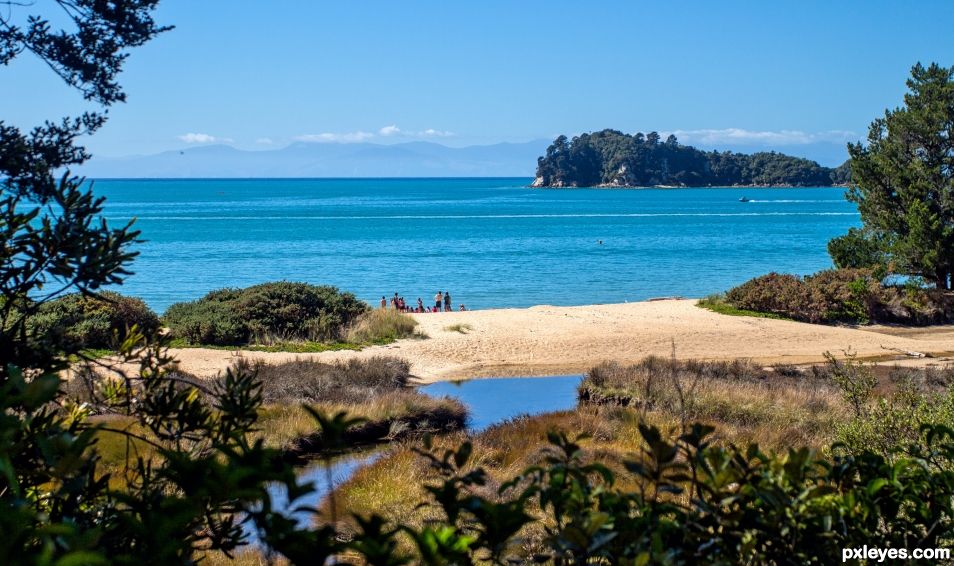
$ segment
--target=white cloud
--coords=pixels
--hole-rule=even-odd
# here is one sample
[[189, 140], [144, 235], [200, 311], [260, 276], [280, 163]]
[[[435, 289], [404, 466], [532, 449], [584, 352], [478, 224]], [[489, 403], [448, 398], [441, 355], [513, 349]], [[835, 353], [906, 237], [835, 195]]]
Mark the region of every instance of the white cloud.
[[274, 142], [271, 138], [265, 137], [261, 138], [258, 138], [256, 141], [257, 144], [267, 145], [271, 145], [275, 143]]
[[[798, 130], [756, 131], [737, 128], [719, 129], [677, 130], [672, 132], [682, 143], [693, 144], [713, 145], [723, 143], [729, 143], [759, 145], [802, 145], [823, 142], [844, 142], [857, 139], [858, 135], [854, 132], [848, 131], [834, 130], [819, 132], [806, 132]], [[671, 132], [666, 132], [664, 137]]]
[[379, 128], [376, 133], [362, 131], [346, 132], [342, 133], [328, 132], [317, 134], [306, 134], [293, 137], [295, 141], [326, 143], [350, 143], [361, 142], [376, 138], [416, 139], [423, 138], [446, 137], [455, 136], [452, 132], [439, 130], [431, 128], [419, 131], [404, 131], [395, 124], [391, 124]]
[[430, 128], [417, 133], [422, 137], [450, 137], [454, 136], [454, 132], [437, 130], [432, 128]]
[[194, 144], [217, 143], [230, 143], [234, 141], [230, 138], [224, 138], [202, 133], [186, 133], [186, 134], [178, 136], [178, 139], [186, 143]]
[[361, 131], [356, 132], [336, 133], [305, 134], [292, 138], [297, 141], [320, 143], [354, 143], [364, 141], [374, 137], [374, 134]]

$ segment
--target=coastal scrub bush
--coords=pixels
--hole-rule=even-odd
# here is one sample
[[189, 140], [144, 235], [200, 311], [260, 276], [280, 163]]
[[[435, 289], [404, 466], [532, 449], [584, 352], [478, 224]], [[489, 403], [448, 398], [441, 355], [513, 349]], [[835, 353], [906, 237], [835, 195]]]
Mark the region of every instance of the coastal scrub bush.
[[356, 322], [347, 332], [347, 338], [349, 342], [365, 344], [386, 343], [402, 338], [414, 336], [418, 322], [413, 317], [393, 309], [374, 309], [359, 316]]
[[[835, 323], [840, 322], [862, 324], [873, 322], [902, 323], [919, 325], [945, 323], [954, 320], [954, 295], [945, 291], [922, 287], [910, 281], [902, 285], [884, 285], [871, 269], [845, 268], [821, 271], [804, 277], [788, 274], [770, 273], [750, 280], [728, 291], [723, 300], [726, 305], [722, 310], [737, 309], [743, 314], [747, 312], [766, 313], [809, 323]], [[710, 302], [700, 302], [701, 306], [708, 307]]]
[[239, 345], [248, 343], [250, 332], [246, 323], [227, 300], [220, 300], [217, 296], [225, 293], [211, 293], [204, 298], [197, 301], [176, 303], [170, 306], [163, 315], [163, 322], [169, 328], [171, 337], [183, 339], [191, 344], [226, 345]]
[[141, 299], [124, 296], [112, 291], [106, 291], [95, 295], [72, 293], [40, 305], [34, 314], [28, 318], [27, 323], [33, 333], [43, 336], [69, 350], [100, 349], [113, 348], [123, 341], [129, 329], [134, 326], [144, 333], [151, 334], [160, 328], [159, 318]]
[[772, 272], [746, 282], [728, 291], [725, 296], [726, 302], [739, 309], [770, 313], [800, 320], [817, 318], [815, 305], [808, 288], [802, 278], [792, 275]]
[[169, 327], [172, 337], [183, 339], [190, 343], [227, 346], [251, 343], [264, 344], [286, 341], [331, 341], [340, 339], [359, 316], [368, 311], [367, 305], [348, 292], [342, 292], [331, 286], [318, 286], [302, 283], [277, 282], [257, 285], [243, 289], [226, 289], [214, 291], [195, 301], [174, 304], [164, 313], [163, 322]]

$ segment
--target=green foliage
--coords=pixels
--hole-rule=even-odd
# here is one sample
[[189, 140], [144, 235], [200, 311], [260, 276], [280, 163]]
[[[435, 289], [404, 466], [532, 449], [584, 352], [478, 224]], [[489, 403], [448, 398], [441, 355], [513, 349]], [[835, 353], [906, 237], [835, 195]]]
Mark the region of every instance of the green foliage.
[[[924, 277], [940, 289], [950, 289], [954, 260], [954, 67], [946, 68], [935, 64], [925, 67], [919, 63], [912, 68], [903, 107], [886, 111], [884, 117], [871, 122], [867, 143], [849, 144], [852, 185], [847, 198], [857, 204], [867, 233], [882, 244], [893, 268], [897, 273]], [[854, 255], [867, 260], [869, 242], [856, 237], [858, 232], [836, 245], [837, 262]], [[858, 245], [859, 251], [843, 250]]]
[[39, 335], [44, 335], [65, 345], [70, 351], [114, 348], [124, 339], [130, 328], [134, 327], [147, 334], [153, 334], [160, 329], [159, 318], [141, 299], [123, 296], [115, 292], [107, 291], [94, 296], [85, 296], [75, 293], [42, 304], [28, 322], [31, 331]]
[[[144, 44], [157, 35], [172, 28], [158, 26], [151, 16], [159, 0], [129, 0], [107, 4], [96, 0], [76, 0], [68, 2], [59, 0], [62, 11], [51, 10], [51, 18], [32, 3], [6, 2], [0, 34], [0, 66], [7, 66], [23, 53], [37, 56], [68, 84], [82, 92], [85, 99], [106, 107], [125, 100], [125, 95], [116, 80], [130, 49]], [[77, 137], [92, 134], [105, 123], [105, 113], [88, 112], [75, 119], [64, 118], [57, 123], [48, 121], [25, 133], [0, 121], [0, 174], [5, 192], [46, 201], [58, 192], [53, 171], [81, 163], [90, 155], [74, 143]], [[7, 92], [15, 90], [13, 84], [4, 82]]]
[[890, 259], [886, 251], [890, 246], [885, 237], [869, 230], [854, 228], [850, 228], [847, 234], [831, 239], [827, 245], [828, 252], [836, 267], [852, 269], [865, 268], [872, 269], [883, 278], [888, 273]]
[[849, 351], [844, 351], [844, 360], [840, 360], [828, 351], [824, 355], [828, 363], [829, 374], [833, 382], [839, 387], [846, 402], [852, 407], [855, 417], [859, 418], [866, 415], [866, 409], [872, 397], [873, 392], [878, 383], [878, 379], [874, 375], [872, 367], [856, 360], [856, 354]]
[[243, 289], [226, 289], [215, 291], [196, 301], [171, 305], [164, 314], [163, 321], [169, 328], [172, 337], [183, 339], [193, 344], [234, 345], [296, 341], [320, 341], [335, 340], [343, 336], [350, 325], [369, 309], [351, 293], [337, 291], [335, 287], [286, 282], [261, 284]]
[[736, 185], [831, 186], [835, 175], [835, 170], [820, 166], [816, 162], [772, 152], [761, 152], [750, 155], [728, 152], [707, 152], [679, 144], [674, 136], [670, 136], [665, 143], [660, 143], [657, 133], [628, 135], [616, 130], [606, 130], [583, 134], [570, 140], [560, 135], [538, 160], [537, 173], [538, 185], [562, 187], [567, 186], [582, 187], [602, 184], [620, 186], [646, 186], [659, 185], [682, 186], [729, 186]]
[[[754, 445], [742, 449], [711, 444], [712, 427], [694, 424], [671, 436], [650, 425], [641, 425], [639, 451], [624, 467], [636, 482], [636, 489], [617, 488], [618, 475], [600, 464], [590, 462], [578, 439], [556, 432], [549, 434], [551, 445], [539, 463], [498, 486], [492, 496], [487, 496], [488, 476], [470, 463], [473, 453], [470, 442], [442, 453], [420, 451], [439, 478], [427, 488], [439, 518], [424, 527], [384, 527], [380, 520], [373, 532], [379, 536], [399, 529], [411, 535], [413, 554], [400, 558], [428, 564], [527, 563], [579, 564], [588, 563], [623, 564], [797, 564], [837, 562], [842, 548], [868, 546], [916, 548], [950, 545], [954, 524], [954, 472], [954, 431], [942, 426], [924, 427], [919, 441], [894, 452], [892, 461], [868, 452], [825, 459], [806, 449], [793, 449], [784, 454], [767, 454]], [[360, 532], [350, 544], [353, 551], [366, 546]], [[543, 533], [530, 539], [523, 535], [529, 527]]]
[[836, 437], [839, 444], [853, 454], [873, 452], [891, 460], [907, 445], [923, 441], [922, 432], [927, 425], [954, 426], [954, 368], [934, 369], [895, 368], [890, 374], [891, 391], [874, 399], [870, 393], [877, 381], [871, 374], [871, 368], [858, 363], [850, 357], [843, 362], [828, 362], [835, 369], [831, 373], [854, 408], [854, 415], [852, 419], [837, 426]]

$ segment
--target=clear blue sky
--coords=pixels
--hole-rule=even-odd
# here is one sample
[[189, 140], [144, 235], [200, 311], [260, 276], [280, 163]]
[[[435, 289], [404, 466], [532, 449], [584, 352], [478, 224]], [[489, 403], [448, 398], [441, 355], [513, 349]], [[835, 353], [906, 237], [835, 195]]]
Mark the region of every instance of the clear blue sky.
[[[393, 142], [427, 138], [451, 145], [529, 140], [610, 127], [627, 131], [679, 131], [683, 141], [709, 140], [838, 141], [863, 135], [869, 122], [889, 106], [899, 105], [910, 66], [917, 61], [954, 65], [954, 2], [708, 1], [704, 2], [568, 1], [321, 1], [165, 0], [157, 19], [177, 27], [132, 54], [122, 79], [129, 101], [112, 109], [110, 122], [87, 146], [103, 155], [138, 154], [219, 141], [246, 148], [280, 147], [297, 139]], [[0, 72], [5, 98], [2, 119], [21, 126], [85, 109], [84, 103], [40, 64], [25, 57]]]

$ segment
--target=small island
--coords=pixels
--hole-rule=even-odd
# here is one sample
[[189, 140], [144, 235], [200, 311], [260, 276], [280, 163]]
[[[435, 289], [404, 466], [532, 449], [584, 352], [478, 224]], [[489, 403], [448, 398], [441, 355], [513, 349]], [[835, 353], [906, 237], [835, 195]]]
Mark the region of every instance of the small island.
[[823, 167], [814, 161], [774, 152], [760, 152], [752, 154], [700, 150], [680, 143], [672, 134], [663, 142], [657, 132], [626, 134], [618, 130], [606, 129], [598, 132], [580, 134], [570, 140], [561, 134], [548, 148], [545, 155], [539, 158], [533, 187], [559, 188], [572, 187], [668, 187], [749, 186], [792, 187], [847, 185], [849, 173], [847, 162], [836, 168]]

